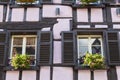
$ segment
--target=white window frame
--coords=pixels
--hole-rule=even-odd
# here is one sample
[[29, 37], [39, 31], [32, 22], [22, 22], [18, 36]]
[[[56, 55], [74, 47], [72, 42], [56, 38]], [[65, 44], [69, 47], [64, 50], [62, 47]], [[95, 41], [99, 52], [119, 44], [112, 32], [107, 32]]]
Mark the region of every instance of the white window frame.
[[92, 37], [100, 37], [101, 45], [100, 44], [101, 48], [101, 54], [103, 57], [103, 40], [102, 35], [78, 35], [77, 38], [77, 47], [78, 59], [80, 58], [79, 47], [80, 46], [79, 43], [79, 38], [81, 37], [85, 38], [83, 37], [88, 38], [88, 42], [89, 40], [88, 45], [88, 49], [91, 54], [92, 52], [91, 44], [92, 46], [91, 42], [90, 42]]
[[[22, 54], [25, 54], [26, 50], [26, 42], [27, 42], [26, 38], [31, 37], [35, 37], [35, 56], [34, 54], [36, 60], [37, 48], [37, 35], [12, 35], [11, 45], [10, 58], [11, 59], [13, 54], [12, 53], [13, 47], [13, 43], [14, 37], [22, 37], [23, 38], [22, 49]], [[31, 54], [30, 56], [32, 56]]]

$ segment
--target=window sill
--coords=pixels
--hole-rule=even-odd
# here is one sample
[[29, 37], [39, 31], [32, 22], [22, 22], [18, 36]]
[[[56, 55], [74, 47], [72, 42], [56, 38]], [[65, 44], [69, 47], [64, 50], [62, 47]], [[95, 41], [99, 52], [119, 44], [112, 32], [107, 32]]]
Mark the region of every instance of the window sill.
[[3, 69], [6, 71], [16, 71], [29, 70], [38, 70], [40, 69], [36, 66], [30, 66], [30, 68], [28, 69], [15, 69], [11, 66], [8, 66]]
[[87, 7], [92, 8], [101, 8], [105, 7], [105, 5], [101, 3], [98, 3], [94, 4], [90, 4], [86, 5], [82, 4], [74, 4], [73, 7], [78, 8], [89, 8]]
[[92, 71], [97, 70], [108, 70], [110, 68], [108, 67], [97, 69], [92, 69], [88, 66], [75, 66], [75, 69], [78, 70], [88, 70]]

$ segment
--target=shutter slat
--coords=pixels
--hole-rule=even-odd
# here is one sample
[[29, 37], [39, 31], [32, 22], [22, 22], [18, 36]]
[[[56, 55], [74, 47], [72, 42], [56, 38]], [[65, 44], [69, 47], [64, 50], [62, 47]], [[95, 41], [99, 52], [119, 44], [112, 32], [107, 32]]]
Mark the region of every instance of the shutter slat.
[[63, 63], [69, 63], [67, 64], [72, 63], [73, 65], [74, 61], [74, 37], [73, 32], [63, 32], [62, 35], [62, 45], [63, 45], [62, 49], [63, 53], [62, 52], [63, 56]]
[[73, 3], [75, 1], [73, 0], [63, 0], [63, 3]]
[[0, 0], [0, 2], [9, 2], [11, 0]]
[[120, 64], [120, 60], [119, 47], [118, 33], [119, 32], [108, 32], [107, 34], [107, 38], [108, 42], [107, 40], [108, 44], [108, 48], [109, 60], [109, 65], [115, 65]]
[[[39, 64], [49, 64], [50, 62], [50, 57], [52, 53], [52, 33], [50, 32], [40, 32], [39, 36], [40, 34], [40, 43], [39, 47], [40, 45], [39, 58]], [[41, 44], [42, 44], [42, 45], [41, 46]]]

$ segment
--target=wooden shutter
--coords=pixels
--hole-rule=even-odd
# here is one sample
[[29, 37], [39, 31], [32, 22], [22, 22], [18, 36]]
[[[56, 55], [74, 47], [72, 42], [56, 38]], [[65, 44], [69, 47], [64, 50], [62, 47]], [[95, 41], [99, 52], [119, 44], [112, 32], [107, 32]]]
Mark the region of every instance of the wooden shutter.
[[52, 43], [53, 36], [52, 38], [52, 32], [40, 32], [39, 35], [40, 35], [39, 38], [40, 36], [39, 41], [40, 41], [39, 46], [40, 50], [39, 48], [39, 64], [51, 64], [52, 62], [52, 51], [53, 53], [52, 48], [53, 44], [52, 46], [53, 41]]
[[0, 80], [4, 80], [4, 77], [3, 68], [0, 67]]
[[74, 0], [63, 0], [63, 3], [74, 3]]
[[107, 32], [107, 38], [108, 52], [108, 57], [109, 65], [115, 65], [120, 64], [120, 60], [119, 47], [118, 33], [119, 32]]
[[74, 55], [75, 53], [74, 52], [75, 48], [74, 50], [75, 44], [74, 46], [75, 37], [74, 39], [74, 34], [71, 30], [71, 32], [62, 32], [62, 59], [63, 57], [62, 61], [64, 65], [64, 63], [67, 64], [65, 63], [69, 64], [73, 64], [74, 62]]
[[42, 0], [43, 3], [51, 3], [53, 1], [51, 0]]
[[117, 0], [105, 0], [106, 3], [112, 3], [112, 4], [117, 2], [115, 1]]

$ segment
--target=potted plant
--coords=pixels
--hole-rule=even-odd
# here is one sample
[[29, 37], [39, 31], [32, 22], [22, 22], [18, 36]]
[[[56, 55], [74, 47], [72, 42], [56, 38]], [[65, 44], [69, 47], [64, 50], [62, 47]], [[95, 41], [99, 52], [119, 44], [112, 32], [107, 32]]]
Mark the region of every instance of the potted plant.
[[16, 55], [12, 57], [11, 62], [11, 66], [16, 69], [28, 69], [30, 66], [30, 57], [28, 55], [16, 54]]
[[80, 0], [81, 3], [85, 5], [96, 3], [99, 1], [97, 0]]
[[86, 53], [86, 55], [84, 57], [84, 61], [83, 65], [87, 65], [88, 66], [92, 69], [104, 69], [105, 68], [105, 64], [104, 57], [100, 54], [98, 53], [94, 54]]

